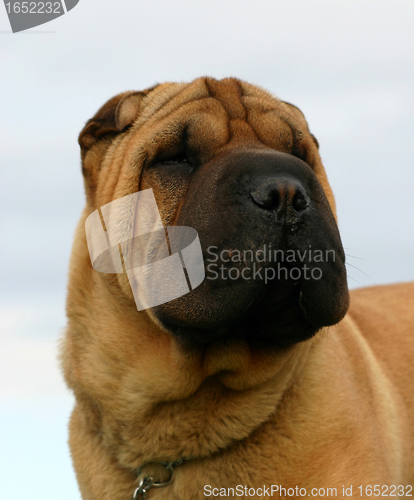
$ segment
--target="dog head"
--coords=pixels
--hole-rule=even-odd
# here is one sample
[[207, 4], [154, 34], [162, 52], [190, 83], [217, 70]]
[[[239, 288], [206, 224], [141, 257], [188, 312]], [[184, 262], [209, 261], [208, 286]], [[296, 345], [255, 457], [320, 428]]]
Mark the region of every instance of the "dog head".
[[[186, 345], [202, 346], [223, 338], [241, 338], [252, 344], [284, 347], [308, 339], [324, 326], [336, 324], [345, 315], [349, 303], [344, 254], [335, 218], [335, 203], [318, 151], [318, 143], [309, 130], [303, 114], [293, 105], [280, 101], [263, 90], [235, 79], [217, 80], [202, 77], [189, 84], [162, 84], [144, 91], [121, 94], [108, 101], [88, 123], [79, 136], [89, 210], [93, 211], [117, 199], [145, 189], [153, 190], [164, 226], [189, 226], [198, 232], [207, 274], [202, 284], [187, 294], [146, 311], [153, 322]], [[131, 288], [125, 274], [100, 276], [113, 293], [121, 294], [124, 300], [132, 300]]]

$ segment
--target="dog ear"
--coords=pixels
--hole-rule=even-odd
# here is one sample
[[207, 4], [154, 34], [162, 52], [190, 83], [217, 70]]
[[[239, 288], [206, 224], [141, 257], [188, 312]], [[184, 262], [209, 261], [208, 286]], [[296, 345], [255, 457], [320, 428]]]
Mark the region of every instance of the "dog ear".
[[302, 136], [296, 143], [294, 154], [295, 154], [306, 162], [312, 167], [320, 182], [330, 204], [335, 219], [337, 219], [335, 198], [327, 178], [326, 172], [323, 166], [319, 151], [319, 144], [315, 136], [310, 133], [307, 121], [301, 110], [296, 106], [290, 103], [282, 101], [294, 119], [299, 123], [302, 128], [308, 132], [308, 135]]
[[305, 126], [309, 133], [313, 141], [319, 150], [319, 143], [315, 136], [309, 131], [309, 127], [306, 119], [304, 115], [300, 109], [296, 106], [288, 102], [282, 100], [283, 104], [284, 104], [288, 106], [289, 110], [295, 117], [297, 119], [301, 122], [303, 126]]
[[126, 128], [133, 123], [138, 116], [140, 111], [141, 105], [142, 100], [145, 94], [142, 92], [134, 92], [129, 94], [122, 98], [117, 107], [115, 113], [115, 123], [118, 130], [122, 132]]
[[104, 104], [98, 111], [93, 118], [89, 120], [79, 136], [79, 143], [81, 147], [82, 171], [84, 177], [85, 187], [88, 203], [91, 207], [95, 207], [95, 194], [102, 163], [106, 153], [114, 138], [132, 124], [139, 114], [143, 97], [148, 91], [143, 92], [125, 92], [114, 97]]
[[125, 92], [114, 97], [104, 104], [98, 111], [93, 118], [89, 120], [79, 136], [79, 143], [83, 153], [94, 145], [101, 138], [110, 134], [118, 134], [127, 128], [137, 117], [139, 113], [142, 99], [146, 93], [143, 92]]

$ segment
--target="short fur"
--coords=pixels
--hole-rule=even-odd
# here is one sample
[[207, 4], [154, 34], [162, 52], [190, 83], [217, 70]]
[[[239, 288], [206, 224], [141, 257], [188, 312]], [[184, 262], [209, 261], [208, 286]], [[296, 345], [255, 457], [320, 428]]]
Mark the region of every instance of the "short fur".
[[165, 179], [161, 170], [147, 168], [154, 160], [180, 155], [179, 146], [185, 140], [187, 151], [196, 151], [198, 163], [205, 164], [228, 152], [265, 149], [295, 155], [312, 168], [335, 215], [334, 199], [312, 135], [301, 112], [259, 88], [234, 79], [218, 81], [202, 77], [189, 84], [162, 84], [142, 92], [123, 93], [108, 101], [88, 123], [80, 137], [87, 203], [76, 232], [71, 260], [67, 306], [68, 324], [62, 348], [62, 360], [66, 382], [75, 393], [76, 403], [70, 422], [70, 448], [83, 500], [129, 500], [136, 486], [136, 471], [143, 462], [186, 459], [176, 470], [174, 481], [168, 487], [149, 490], [148, 499], [190, 500], [204, 498], [204, 485], [228, 488], [243, 484], [253, 488], [278, 484], [288, 487], [336, 487], [341, 499], [343, 485], [401, 485], [414, 484], [414, 284], [406, 284], [362, 289], [352, 292], [349, 313], [334, 326], [321, 328], [315, 336], [283, 347], [255, 345], [246, 338], [220, 337], [204, 345], [188, 346], [164, 326], [153, 310], [138, 312], [125, 274], [101, 274], [92, 269], [85, 238], [85, 218], [96, 209], [124, 195], [152, 187], [165, 225], [179, 221], [188, 186], [180, 177]]

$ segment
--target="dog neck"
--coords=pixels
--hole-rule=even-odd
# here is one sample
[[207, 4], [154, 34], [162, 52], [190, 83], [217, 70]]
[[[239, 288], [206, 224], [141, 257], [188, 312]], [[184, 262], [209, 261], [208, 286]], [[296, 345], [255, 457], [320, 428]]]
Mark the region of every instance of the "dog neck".
[[152, 385], [147, 381], [139, 387], [129, 378], [132, 385], [126, 385], [122, 388], [125, 399], [121, 425], [107, 430], [108, 444], [113, 447], [115, 437], [118, 441], [117, 457], [121, 464], [128, 467], [137, 467], [143, 462], [154, 460], [173, 461], [181, 459], [206, 457], [223, 450], [247, 437], [275, 412], [280, 402], [299, 374], [305, 362], [310, 343], [293, 346], [285, 351], [266, 355], [252, 352], [247, 345], [241, 342], [234, 341], [215, 345], [201, 354], [186, 357], [186, 363], [177, 362], [176, 355], [183, 357], [183, 353], [174, 352], [173, 345], [169, 365], [164, 366], [162, 376], [160, 366], [147, 370], [147, 376], [152, 379]]
[[[101, 434], [103, 445], [110, 450], [120, 464], [129, 469], [136, 469], [145, 462], [156, 461], [171, 461], [207, 457], [219, 452], [246, 438], [275, 412], [282, 399], [298, 377], [305, 363], [312, 341], [299, 344], [282, 351], [270, 353], [260, 353], [251, 351], [248, 345], [239, 341], [216, 344], [200, 353], [185, 353], [171, 338], [167, 343], [169, 347], [158, 337], [153, 350], [149, 343], [137, 352], [136, 360], [118, 359], [117, 364], [122, 368], [114, 369], [113, 349], [99, 354], [100, 372], [105, 374], [106, 381], [99, 380], [100, 388], [94, 386], [91, 379], [79, 398], [90, 427]], [[165, 350], [165, 356], [155, 356], [154, 351]]]
[[[247, 437], [275, 412], [283, 397], [298, 377], [306, 361], [309, 352], [317, 337], [282, 350], [253, 350], [245, 341], [235, 340], [221, 341], [199, 350], [185, 350], [171, 335], [157, 326], [145, 312], [138, 312], [127, 300], [123, 303], [116, 299], [108, 287], [95, 286], [88, 290], [73, 286], [68, 302], [69, 323], [63, 355], [66, 380], [74, 390], [84, 423], [90, 430], [102, 436], [102, 443], [124, 468], [137, 469], [143, 462], [158, 461], [170, 462], [181, 459], [208, 457]], [[71, 300], [77, 301], [76, 315], [71, 309]], [[82, 293], [82, 301], [77, 297], [73, 297], [73, 293]], [[83, 304], [83, 311], [79, 311], [79, 303]], [[106, 311], [98, 315], [94, 311]], [[76, 276], [82, 276], [77, 269]]]

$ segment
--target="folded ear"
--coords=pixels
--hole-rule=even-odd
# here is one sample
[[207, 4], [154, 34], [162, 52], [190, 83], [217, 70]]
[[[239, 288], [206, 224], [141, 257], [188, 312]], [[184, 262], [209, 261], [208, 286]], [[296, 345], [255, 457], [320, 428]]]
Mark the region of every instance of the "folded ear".
[[294, 105], [290, 103], [282, 101], [296, 121], [308, 132], [309, 136], [307, 138], [303, 136], [298, 145], [298, 156], [308, 163], [312, 167], [320, 182], [330, 204], [335, 219], [337, 219], [336, 209], [336, 205], [333, 193], [327, 178], [326, 172], [323, 166], [319, 151], [319, 144], [315, 136], [309, 131], [309, 127], [306, 118], [300, 109]]
[[98, 111], [93, 118], [89, 120], [79, 136], [79, 143], [83, 153], [94, 145], [101, 138], [110, 134], [117, 134], [123, 131], [127, 127], [132, 124], [139, 114], [141, 102], [146, 92], [125, 92], [114, 97], [104, 104]]
[[114, 97], [104, 104], [98, 111], [93, 118], [89, 120], [79, 136], [79, 143], [81, 147], [82, 171], [84, 178], [87, 198], [89, 206], [95, 208], [95, 196], [102, 163], [109, 148], [112, 143], [114, 138], [132, 124], [138, 116], [140, 112], [142, 99], [147, 94], [149, 90], [141, 92], [125, 92]]
[[140, 112], [141, 104], [143, 98], [145, 94], [144, 92], [132, 92], [122, 98], [117, 107], [115, 113], [115, 122], [116, 126], [119, 131], [123, 131], [127, 127], [133, 123], [138, 116]]
[[289, 110], [304, 127], [308, 130], [310, 135], [311, 135], [313, 141], [319, 150], [319, 144], [315, 136], [309, 131], [309, 127], [306, 119], [304, 115], [300, 109], [296, 106], [292, 104], [285, 101], [281, 101], [284, 102], [282, 103], [288, 106]]

